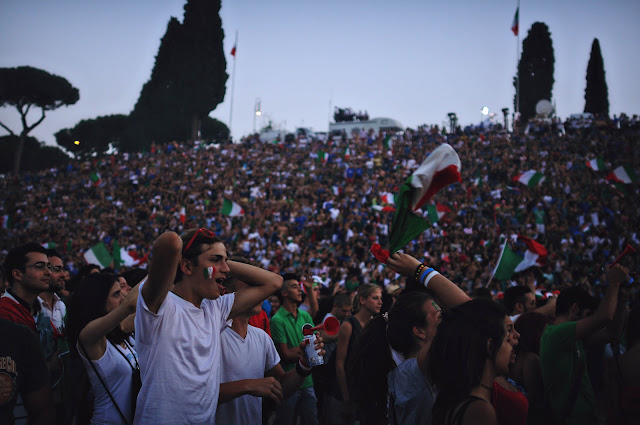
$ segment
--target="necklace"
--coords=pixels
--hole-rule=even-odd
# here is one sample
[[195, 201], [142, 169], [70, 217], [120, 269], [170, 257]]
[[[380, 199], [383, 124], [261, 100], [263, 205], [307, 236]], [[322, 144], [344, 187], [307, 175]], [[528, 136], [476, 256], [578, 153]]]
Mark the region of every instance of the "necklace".
[[490, 391], [491, 393], [493, 390], [493, 388], [485, 385], [481, 383], [480, 382], [480, 386]]

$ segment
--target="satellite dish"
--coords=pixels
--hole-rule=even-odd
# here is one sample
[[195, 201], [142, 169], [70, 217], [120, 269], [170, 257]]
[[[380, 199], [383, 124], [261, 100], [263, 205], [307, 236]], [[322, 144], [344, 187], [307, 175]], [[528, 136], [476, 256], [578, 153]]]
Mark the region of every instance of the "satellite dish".
[[536, 112], [538, 115], [542, 115], [546, 117], [548, 117], [553, 111], [553, 106], [549, 100], [543, 99], [539, 101], [538, 101], [536, 105]]

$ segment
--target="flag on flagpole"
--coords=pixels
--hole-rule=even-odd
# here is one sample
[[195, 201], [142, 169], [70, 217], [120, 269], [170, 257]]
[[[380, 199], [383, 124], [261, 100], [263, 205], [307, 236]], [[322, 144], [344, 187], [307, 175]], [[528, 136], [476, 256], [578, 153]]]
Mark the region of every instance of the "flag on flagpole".
[[345, 150], [344, 155], [345, 160], [349, 160], [351, 155], [351, 151], [349, 147], [348, 146]]
[[121, 248], [119, 244], [115, 238], [113, 241], [112, 248], [114, 267], [116, 271], [118, 271], [123, 262], [121, 254]]
[[626, 166], [619, 166], [606, 177], [607, 180], [615, 182], [629, 184], [638, 181], [637, 175], [634, 169], [630, 167]]
[[511, 29], [511, 30], [515, 36], [518, 36], [519, 30], [519, 6], [516, 10], [512, 24]]
[[452, 212], [449, 208], [442, 204], [436, 203], [437, 204], [427, 206], [427, 210], [428, 218], [431, 223], [436, 223], [447, 213]]
[[231, 54], [234, 58], [235, 60], [236, 54], [236, 45], [234, 45], [230, 52]]
[[244, 211], [240, 205], [225, 198], [223, 200], [222, 214], [232, 217], [240, 216], [244, 216]]
[[496, 266], [493, 271], [491, 279], [495, 277], [500, 280], [509, 280], [513, 274], [527, 269], [533, 266], [539, 266], [544, 265], [548, 253], [545, 247], [534, 240], [519, 234], [518, 240], [524, 242], [527, 247], [524, 257], [516, 253], [507, 246], [505, 240], [500, 257]]
[[543, 174], [534, 170], [529, 170], [512, 178], [514, 182], [519, 182], [531, 188], [532, 188], [541, 184], [544, 182], [545, 178]]
[[98, 243], [84, 253], [83, 255], [88, 264], [95, 264], [99, 265], [103, 268], [111, 267], [110, 266], [113, 260], [113, 259], [106, 246], [102, 241]]
[[101, 180], [100, 175], [96, 172], [95, 171], [90, 174], [90, 179], [93, 184], [97, 186], [98, 185], [100, 184]]
[[586, 162], [587, 167], [588, 167], [594, 171], [602, 171], [605, 167], [603, 159], [600, 157], [596, 158]]
[[389, 250], [385, 250], [378, 244], [374, 244], [370, 250], [379, 261], [386, 262], [389, 255], [396, 252], [421, 233], [431, 225], [422, 217], [414, 212], [420, 208], [436, 193], [444, 187], [455, 182], [461, 182], [460, 170], [461, 166], [460, 160], [454, 149], [449, 144], [442, 144], [431, 153], [414, 173], [407, 180], [402, 186], [398, 194], [395, 198], [396, 211], [392, 224], [390, 235]]
[[184, 225], [186, 221], [186, 210], [184, 206], [183, 206], [180, 211], [179, 219], [182, 224]]

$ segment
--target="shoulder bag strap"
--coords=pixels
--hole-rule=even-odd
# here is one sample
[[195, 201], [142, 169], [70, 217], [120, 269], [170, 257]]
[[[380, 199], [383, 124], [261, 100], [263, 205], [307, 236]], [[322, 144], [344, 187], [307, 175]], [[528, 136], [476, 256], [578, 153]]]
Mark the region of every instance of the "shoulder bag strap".
[[93, 362], [89, 357], [82, 343], [78, 339], [78, 343], [80, 346], [92, 368], [100, 381], [110, 398], [117, 410], [120, 415], [125, 423], [125, 424], [129, 425], [129, 421], [126, 418], [123, 413], [120, 409], [108, 388], [106, 384], [97, 370]]

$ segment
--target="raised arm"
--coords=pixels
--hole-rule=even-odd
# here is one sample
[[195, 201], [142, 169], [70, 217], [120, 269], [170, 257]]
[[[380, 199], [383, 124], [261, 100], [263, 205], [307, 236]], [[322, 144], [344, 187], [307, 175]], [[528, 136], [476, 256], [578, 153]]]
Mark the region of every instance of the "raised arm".
[[[435, 273], [431, 272], [417, 283], [423, 285], [433, 292], [443, 306], [449, 308], [456, 306], [470, 300], [470, 298], [456, 285], [451, 281], [436, 271]], [[413, 277], [418, 267], [421, 263], [416, 259], [410, 255], [403, 253], [397, 252], [389, 256], [388, 262], [388, 266], [398, 273], [406, 277]], [[425, 266], [425, 271], [428, 267], [429, 266]]]
[[143, 287], [142, 292], [143, 299], [151, 312], [157, 313], [168, 293], [173, 287], [178, 266], [182, 257], [181, 253], [183, 244], [181, 239], [175, 232], [164, 232], [154, 243], [152, 251], [153, 255], [150, 266], [147, 280]]
[[138, 285], [136, 285], [119, 306], [107, 314], [88, 323], [81, 331], [78, 338], [90, 360], [99, 360], [106, 351], [106, 335], [130, 316], [135, 313], [138, 294]]
[[309, 313], [313, 319], [316, 315], [319, 309], [318, 301], [313, 290], [313, 286], [314, 282], [311, 276], [307, 274], [307, 275], [303, 277], [303, 283], [307, 298], [309, 296], [309, 301], [310, 309]]
[[281, 288], [283, 280], [281, 276], [258, 267], [230, 260], [227, 263], [232, 273], [237, 279], [250, 285], [249, 287], [239, 290], [235, 294], [235, 298], [233, 306], [228, 318], [231, 319], [244, 312], [263, 301]]
[[616, 265], [607, 269], [607, 276], [608, 286], [604, 296], [594, 314], [586, 318], [579, 320], [576, 325], [576, 339], [584, 339], [613, 319], [615, 315], [618, 294], [621, 283], [627, 280], [628, 270], [617, 263]]

